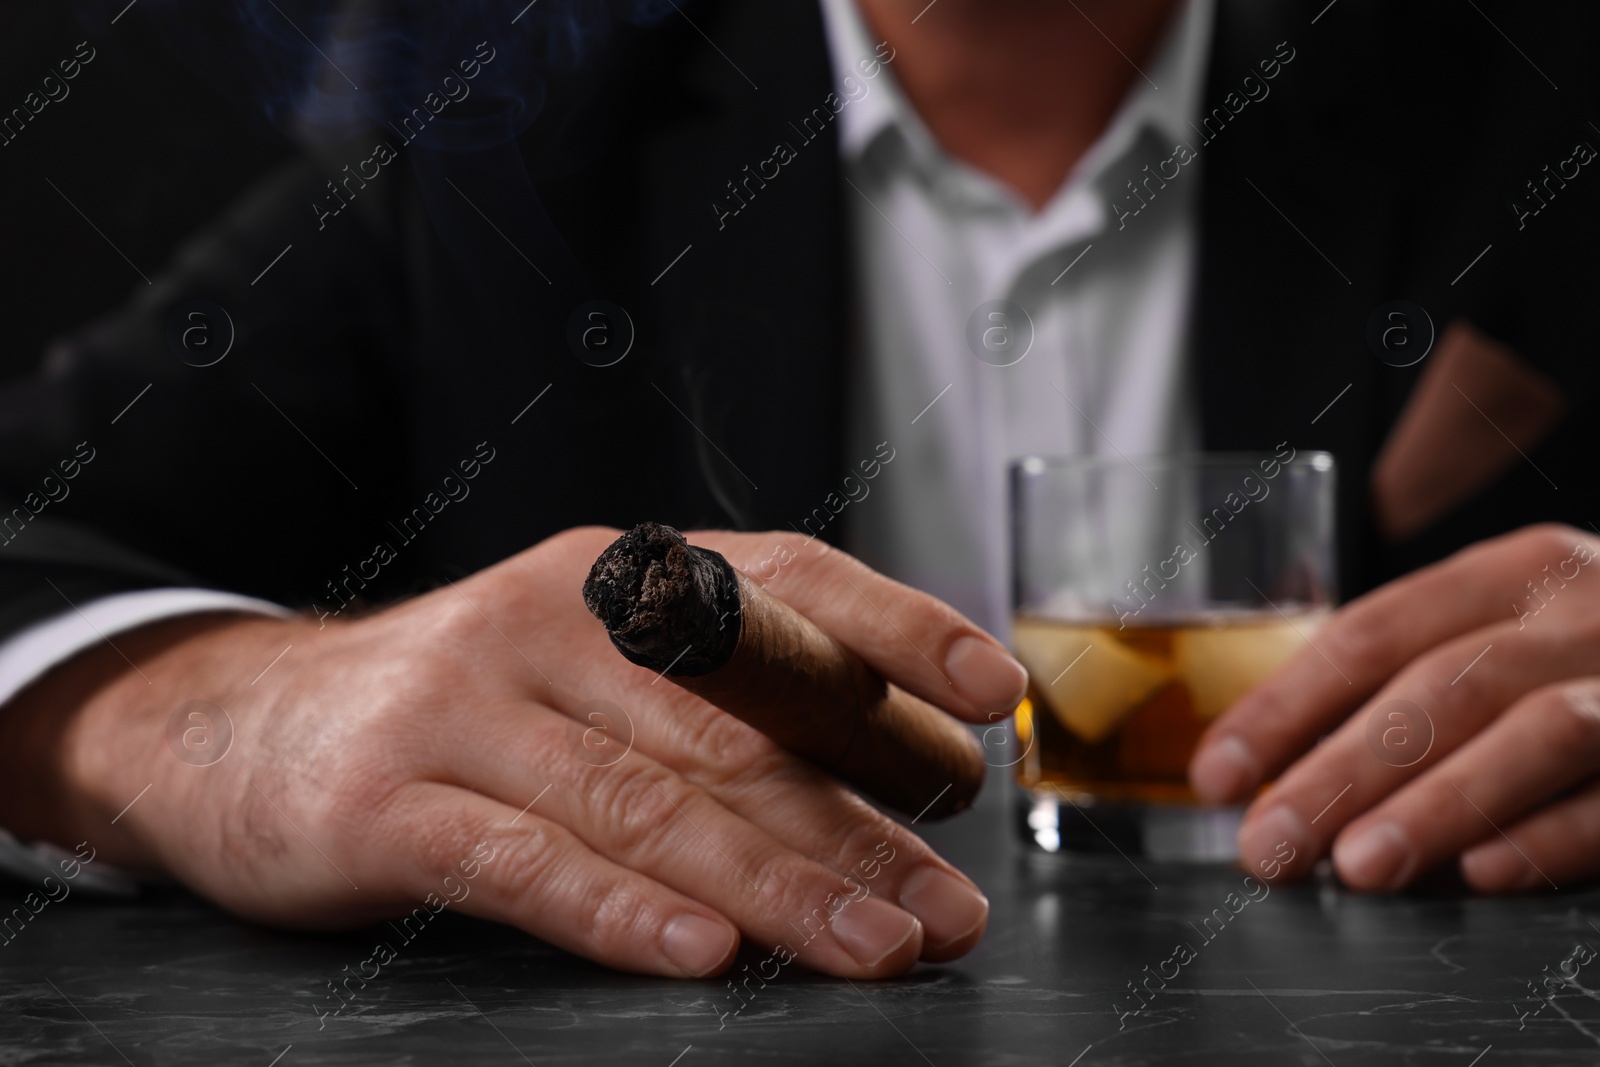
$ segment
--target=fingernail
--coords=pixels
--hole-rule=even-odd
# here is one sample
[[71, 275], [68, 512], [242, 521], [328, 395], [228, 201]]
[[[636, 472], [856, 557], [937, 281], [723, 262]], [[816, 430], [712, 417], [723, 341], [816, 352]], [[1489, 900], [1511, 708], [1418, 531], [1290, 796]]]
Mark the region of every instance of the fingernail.
[[1025, 693], [1028, 673], [1020, 664], [1000, 647], [982, 638], [969, 635], [957, 639], [951, 646], [945, 658], [945, 671], [957, 693], [985, 712], [1009, 712], [1019, 704]]
[[1334, 850], [1334, 860], [1336, 868], [1345, 881], [1358, 888], [1395, 889], [1409, 874], [1414, 860], [1414, 851], [1407, 837], [1397, 824], [1386, 821], [1369, 827], [1338, 843]]
[[919, 923], [916, 917], [884, 901], [869, 896], [850, 903], [831, 919], [831, 929], [835, 937], [851, 956], [864, 967], [873, 968], [918, 932]]
[[1308, 863], [1314, 858], [1308, 854], [1312, 838], [1310, 828], [1296, 812], [1285, 805], [1279, 804], [1258, 818], [1247, 820], [1240, 832], [1240, 855], [1246, 866], [1258, 870], [1268, 879], [1274, 878], [1299, 858]]
[[1522, 892], [1533, 888], [1543, 880], [1542, 875], [1511, 847], [1499, 839], [1476, 847], [1462, 855], [1460, 863], [1463, 878], [1474, 888], [1484, 892]]
[[691, 977], [702, 977], [715, 971], [729, 956], [736, 940], [736, 933], [728, 926], [694, 913], [684, 913], [673, 919], [666, 927], [662, 936], [662, 951], [669, 960]]
[[1476, 847], [1462, 854], [1459, 863], [1462, 876], [1472, 887], [1481, 891], [1494, 891], [1509, 888], [1514, 879], [1507, 860], [1508, 852], [1497, 841]]
[[1258, 763], [1247, 745], [1236, 736], [1226, 735], [1202, 749], [1193, 760], [1190, 770], [1190, 782], [1197, 793], [1208, 803], [1219, 804], [1238, 799], [1259, 781]]
[[904, 882], [899, 893], [899, 905], [922, 922], [925, 932], [925, 948], [940, 948], [969, 936], [986, 922], [989, 906], [986, 897], [972, 885], [932, 866], [923, 866], [912, 872]]

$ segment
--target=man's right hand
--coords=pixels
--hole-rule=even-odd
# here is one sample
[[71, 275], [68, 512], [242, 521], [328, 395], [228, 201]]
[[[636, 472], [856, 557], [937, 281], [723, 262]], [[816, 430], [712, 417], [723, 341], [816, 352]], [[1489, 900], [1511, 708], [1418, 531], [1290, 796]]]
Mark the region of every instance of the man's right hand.
[[[982, 936], [989, 906], [977, 888], [915, 836], [827, 776], [732, 717], [620, 658], [580, 599], [583, 575], [617, 531], [568, 531], [462, 581], [352, 623], [207, 615], [152, 624], [58, 667], [0, 710], [0, 817], [19, 838], [89, 843], [111, 864], [170, 875], [240, 916], [299, 929], [345, 927], [405, 914], [427, 902], [510, 924], [575, 953], [624, 970], [672, 976], [708, 976], [729, 966], [741, 933], [764, 948], [787, 944], [805, 965], [837, 976], [878, 978], [967, 953]], [[1026, 676], [994, 640], [944, 604], [884, 578], [842, 553], [792, 535], [704, 533], [690, 540], [720, 551], [898, 685], [967, 721], [991, 724], [1020, 701]], [[224, 753], [222, 716], [190, 721], [182, 708], [193, 700], [223, 708], [233, 739]]]

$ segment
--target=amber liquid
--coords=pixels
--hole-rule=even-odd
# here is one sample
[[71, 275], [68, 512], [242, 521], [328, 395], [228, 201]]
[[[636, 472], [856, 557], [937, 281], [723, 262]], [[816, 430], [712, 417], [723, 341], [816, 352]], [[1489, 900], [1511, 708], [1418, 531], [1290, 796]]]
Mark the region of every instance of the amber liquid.
[[1199, 739], [1211, 721], [1303, 647], [1327, 612], [1317, 610], [1285, 615], [1246, 613], [1221, 614], [1119, 629], [1115, 621], [1071, 623], [1020, 615], [1014, 619], [1013, 649], [1030, 674], [1028, 694], [1016, 714], [1017, 740], [1025, 754], [1017, 765], [1020, 784], [1053, 795], [1059, 789], [1074, 801], [1084, 797], [1163, 804], [1197, 804], [1187, 784], [1187, 768]]

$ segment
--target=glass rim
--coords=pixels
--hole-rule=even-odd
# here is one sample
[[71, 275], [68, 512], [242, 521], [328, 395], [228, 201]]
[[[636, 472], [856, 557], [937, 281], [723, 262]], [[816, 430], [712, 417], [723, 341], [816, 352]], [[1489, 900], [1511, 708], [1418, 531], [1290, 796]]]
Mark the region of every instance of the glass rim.
[[1036, 475], [1052, 470], [1106, 468], [1120, 468], [1137, 470], [1146, 465], [1173, 468], [1253, 467], [1263, 460], [1274, 460], [1280, 463], [1297, 463], [1303, 458], [1311, 459], [1310, 468], [1331, 473], [1336, 467], [1335, 457], [1327, 450], [1306, 449], [1297, 450], [1292, 460], [1282, 460], [1273, 452], [1227, 451], [1166, 454], [1146, 454], [1129, 457], [1098, 454], [1031, 454], [1014, 458], [1007, 465], [1011, 474]]

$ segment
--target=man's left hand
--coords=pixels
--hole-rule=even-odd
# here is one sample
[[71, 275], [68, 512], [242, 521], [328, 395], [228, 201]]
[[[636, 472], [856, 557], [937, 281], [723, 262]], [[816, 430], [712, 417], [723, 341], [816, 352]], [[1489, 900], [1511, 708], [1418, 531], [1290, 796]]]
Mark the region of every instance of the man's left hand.
[[1289, 873], [1302, 876], [1328, 850], [1344, 883], [1361, 890], [1397, 890], [1443, 862], [1456, 860], [1467, 883], [1483, 892], [1513, 892], [1600, 877], [1600, 561], [1600, 538], [1573, 528], [1543, 524], [1476, 545], [1357, 599], [1334, 614], [1287, 664], [1210, 726], [1190, 767], [1191, 782], [1203, 799], [1215, 803], [1243, 801], [1265, 782], [1272, 782], [1250, 806], [1239, 834], [1240, 859], [1252, 869], [1286, 841], [1295, 850]]

